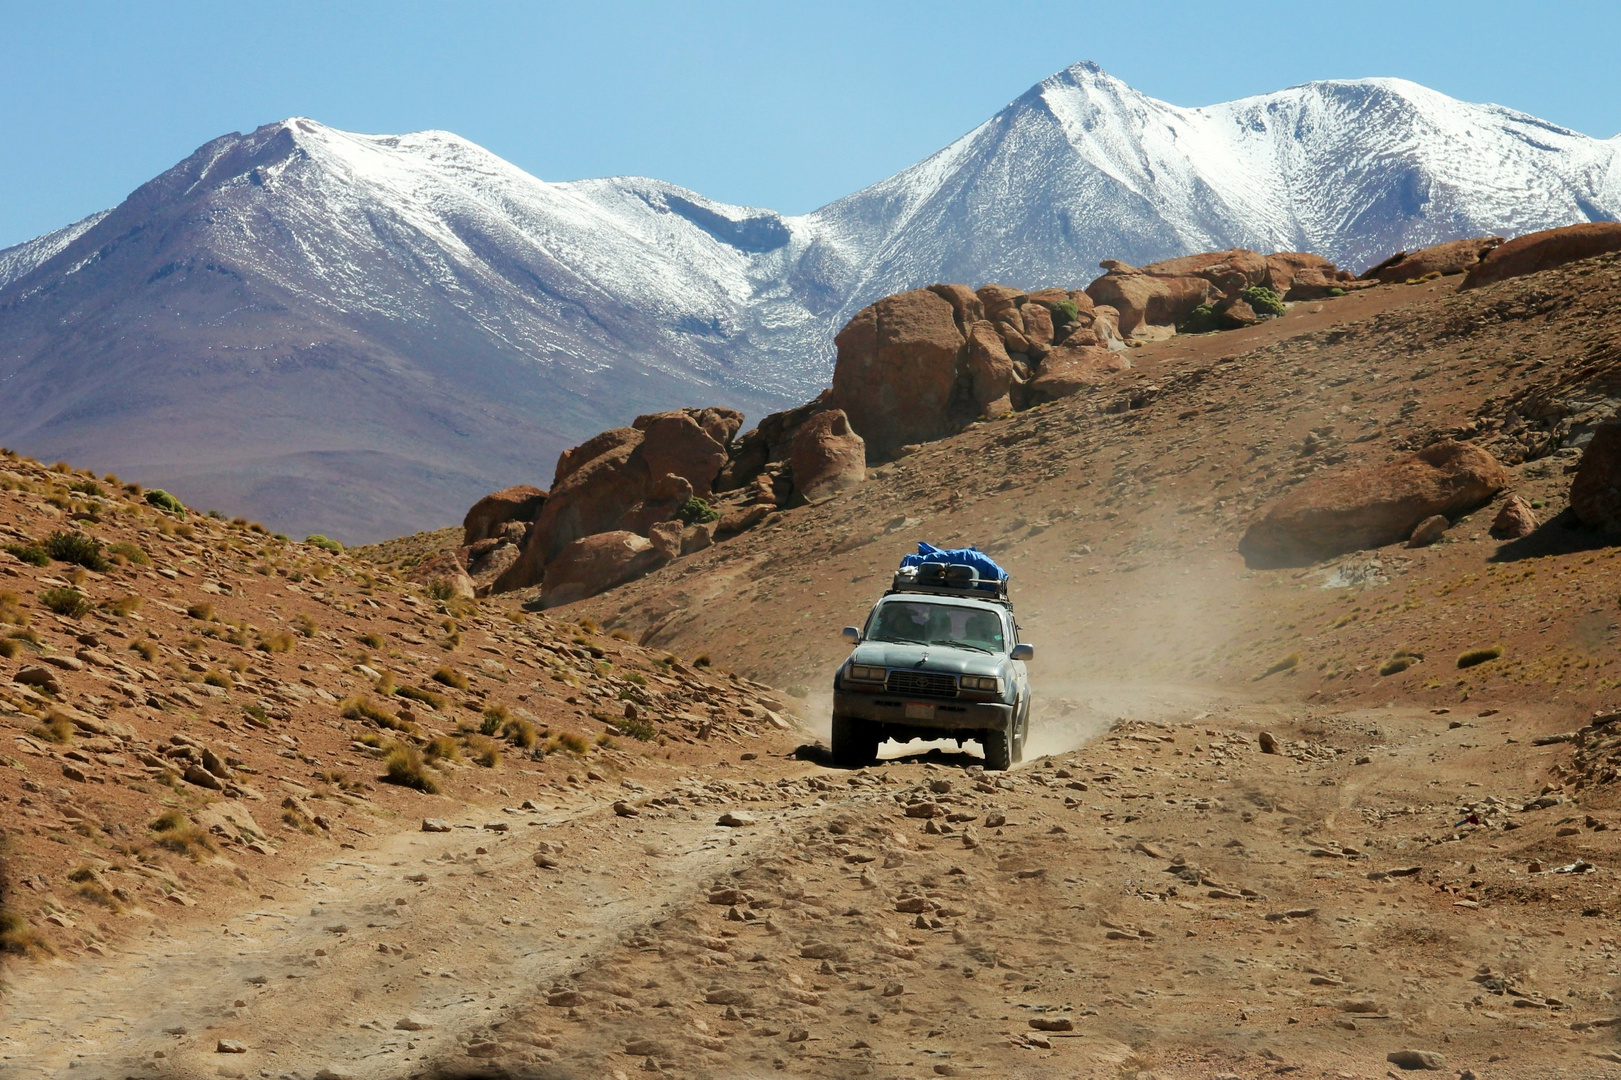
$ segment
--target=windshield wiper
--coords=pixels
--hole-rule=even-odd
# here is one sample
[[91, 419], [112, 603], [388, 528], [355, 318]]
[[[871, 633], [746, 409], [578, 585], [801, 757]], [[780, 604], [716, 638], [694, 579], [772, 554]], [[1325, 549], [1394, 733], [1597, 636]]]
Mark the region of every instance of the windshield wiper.
[[932, 644], [947, 646], [968, 648], [980, 652], [994, 655], [993, 650], [971, 643], [946, 639], [932, 642]]

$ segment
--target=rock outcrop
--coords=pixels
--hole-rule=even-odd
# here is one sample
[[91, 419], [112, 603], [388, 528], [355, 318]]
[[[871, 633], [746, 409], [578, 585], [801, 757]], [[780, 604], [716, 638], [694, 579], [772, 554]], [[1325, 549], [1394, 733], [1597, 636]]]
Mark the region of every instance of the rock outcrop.
[[532, 523], [538, 515], [547, 497], [547, 492], [529, 485], [516, 485], [486, 496], [473, 505], [465, 516], [463, 524], [464, 534], [463, 545], [472, 545], [496, 535], [498, 529], [510, 522]]
[[963, 418], [953, 407], [958, 368], [964, 353], [965, 335], [958, 325], [953, 303], [931, 290], [917, 289], [884, 298], [858, 312], [835, 338], [837, 357], [833, 379], [832, 405], [846, 413], [852, 426], [866, 441], [868, 453], [882, 457], [907, 444], [942, 438], [957, 431]]
[[1595, 222], [1569, 226], [1527, 234], [1495, 247], [1472, 268], [1459, 286], [1460, 291], [1477, 288], [1500, 281], [1556, 267], [1574, 261], [1621, 250], [1621, 222]]
[[844, 412], [837, 410], [828, 410], [814, 414], [798, 428], [790, 448], [790, 464], [796, 502], [819, 502], [838, 492], [861, 483], [865, 478], [865, 447], [862, 438], [853, 431]]
[[1417, 525], [1436, 514], [1451, 519], [1483, 504], [1509, 483], [1503, 466], [1486, 451], [1467, 443], [1444, 441], [1380, 465], [1317, 474], [1275, 504], [1247, 530], [1238, 547], [1248, 566], [1261, 568], [1301, 565], [1353, 551], [1378, 547], [1410, 539]]
[[1120, 372], [1130, 370], [1131, 366], [1127, 353], [1090, 345], [1076, 346], [1067, 344], [1052, 351], [1044, 361], [1040, 372], [1029, 384], [1027, 392], [1032, 405], [1059, 399], [1102, 385]]
[[1432, 275], [1444, 276], [1467, 272], [1476, 266], [1487, 253], [1504, 243], [1502, 237], [1481, 237], [1447, 242], [1412, 251], [1401, 251], [1364, 272], [1359, 279], [1387, 283], [1400, 283], [1426, 278]]
[[573, 540], [554, 558], [546, 564], [541, 589], [542, 606], [549, 608], [586, 598], [644, 575], [668, 563], [679, 551], [672, 552], [666, 543], [655, 543], [653, 539], [625, 530], [616, 530], [596, 533]]
[[1611, 420], [1599, 425], [1583, 452], [1570, 488], [1570, 507], [1579, 520], [1589, 527], [1612, 533], [1621, 531], [1621, 421]]

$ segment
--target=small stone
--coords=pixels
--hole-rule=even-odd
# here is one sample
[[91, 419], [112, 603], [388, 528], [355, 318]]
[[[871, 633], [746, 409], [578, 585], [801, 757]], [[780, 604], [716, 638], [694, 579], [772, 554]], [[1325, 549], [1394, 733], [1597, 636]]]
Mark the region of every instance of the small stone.
[[1262, 752], [1266, 754], [1277, 754], [1277, 746], [1275, 737], [1269, 732], [1262, 731], [1258, 737], [1258, 743]]
[[1028, 1045], [1041, 1049], [1052, 1049], [1053, 1043], [1047, 1036], [1037, 1033], [1032, 1033], [1025, 1036], [1025, 1040]]
[[544, 869], [554, 869], [558, 867], [558, 861], [550, 855], [544, 852], [536, 852], [532, 857], [533, 862], [536, 867]]
[[1444, 515], [1436, 514], [1424, 519], [1413, 530], [1408, 541], [1408, 547], [1415, 548], [1430, 546], [1440, 540], [1450, 526], [1450, 522]]
[[987, 814], [984, 823], [986, 828], [1000, 828], [1004, 826], [1007, 820], [1005, 813], [994, 811]]
[[1033, 1017], [1028, 1022], [1030, 1027], [1034, 1030], [1048, 1032], [1065, 1032], [1074, 1031], [1073, 1021], [1067, 1017]]
[[451, 831], [451, 826], [441, 819], [429, 818], [424, 818], [421, 823], [421, 831], [429, 833], [447, 833]]
[[894, 997], [902, 995], [905, 991], [905, 983], [896, 981], [886, 983], [882, 990], [882, 996], [887, 997]]
[[242, 1054], [247, 1053], [248, 1048], [239, 1042], [232, 1040], [222, 1039], [217, 1041], [216, 1050], [217, 1053], [233, 1054]]
[[359, 1080], [359, 1074], [347, 1069], [337, 1066], [325, 1066], [315, 1074], [315, 1080]]
[[396, 1021], [395, 1030], [416, 1031], [426, 1030], [432, 1027], [432, 1023], [416, 1014], [409, 1014]]
[[503, 821], [487, 822], [482, 826], [486, 830], [493, 831], [499, 833], [504, 833], [509, 831], [510, 827], [508, 823]]
[[622, 800], [615, 802], [612, 808], [616, 816], [623, 817], [638, 817], [640, 813], [639, 809], [633, 805]]
[[60, 694], [61, 686], [55, 675], [44, 667], [33, 665], [24, 667], [13, 676], [14, 681], [21, 684], [37, 687], [52, 694]]
[[786, 1041], [790, 1043], [804, 1042], [809, 1040], [809, 1033], [808, 1029], [802, 1028], [794, 1028], [789, 1031]]
[[717, 821], [718, 825], [726, 827], [744, 827], [751, 826], [757, 823], [757, 819], [750, 813], [739, 811], [729, 811], [722, 814]]
[[1535, 513], [1531, 506], [1519, 495], [1511, 495], [1507, 500], [1494, 519], [1491, 526], [1492, 535], [1505, 539], [1515, 539], [1530, 535], [1538, 528], [1538, 521]]
[[933, 1072], [937, 1075], [951, 1077], [955, 1077], [961, 1075], [957, 1067], [949, 1063], [936, 1063], [933, 1067]]
[[1386, 1061], [1403, 1069], [1441, 1070], [1446, 1068], [1446, 1058], [1438, 1052], [1425, 1050], [1408, 1049], [1389, 1052]]

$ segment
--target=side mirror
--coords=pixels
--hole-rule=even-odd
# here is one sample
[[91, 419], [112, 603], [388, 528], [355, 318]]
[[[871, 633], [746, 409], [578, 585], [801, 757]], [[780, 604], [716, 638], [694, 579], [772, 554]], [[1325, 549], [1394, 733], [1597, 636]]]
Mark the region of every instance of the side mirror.
[[859, 643], [861, 639], [861, 632], [857, 627], [851, 626], [847, 626], [842, 629], [841, 635], [844, 640], [853, 645]]
[[1010, 654], [1011, 659], [1017, 661], [1027, 661], [1033, 658], [1034, 650], [1032, 645], [1025, 643], [1021, 643], [1014, 646]]

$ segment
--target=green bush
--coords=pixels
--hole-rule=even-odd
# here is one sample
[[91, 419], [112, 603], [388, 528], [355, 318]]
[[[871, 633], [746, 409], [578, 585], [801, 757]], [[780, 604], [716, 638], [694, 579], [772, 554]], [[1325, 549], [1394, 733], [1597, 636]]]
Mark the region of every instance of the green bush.
[[58, 561], [79, 565], [96, 572], [103, 572], [111, 568], [101, 541], [77, 531], [70, 532], [59, 531], [51, 534], [46, 543], [46, 548], [51, 557]]
[[431, 599], [438, 601], [448, 601], [456, 594], [453, 585], [445, 578], [434, 578], [427, 587], [427, 592]]
[[1067, 299], [1053, 304], [1050, 309], [1054, 325], [1058, 326], [1079, 321], [1079, 312], [1078, 305], [1072, 300]]
[[85, 614], [90, 608], [90, 601], [76, 589], [69, 587], [58, 587], [45, 590], [39, 594], [39, 600], [47, 608], [55, 613], [66, 617], [77, 618]]
[[3, 549], [25, 563], [40, 567], [46, 566], [50, 561], [50, 555], [44, 547], [36, 544], [6, 544]]
[[649, 722], [636, 718], [624, 718], [612, 722], [614, 726], [620, 734], [642, 741], [650, 741], [656, 738], [658, 733], [656, 728]]
[[677, 516], [685, 525], [690, 525], [718, 520], [722, 515], [705, 500], [694, 495], [688, 499], [679, 510]]
[[150, 565], [150, 559], [144, 550], [136, 544], [127, 540], [114, 543], [108, 549], [109, 555], [122, 559], [128, 563], [141, 566]]
[[160, 510], [183, 515], [187, 511], [182, 502], [169, 493], [161, 489], [150, 489], [144, 492], [144, 499], [150, 505]]
[[75, 493], [93, 497], [100, 497], [104, 495], [104, 491], [96, 481], [87, 479], [73, 482], [69, 484], [69, 490]]
[[1252, 286], [1243, 290], [1239, 296], [1259, 315], [1272, 316], [1284, 315], [1286, 309], [1282, 299], [1277, 292], [1267, 286]]
[[1188, 334], [1199, 334], [1213, 332], [1220, 328], [1219, 319], [1211, 305], [1207, 304], [1201, 304], [1192, 310], [1183, 322], [1177, 325], [1177, 333]]
[[306, 537], [305, 543], [336, 553], [344, 551], [343, 545], [320, 534], [313, 534]]

